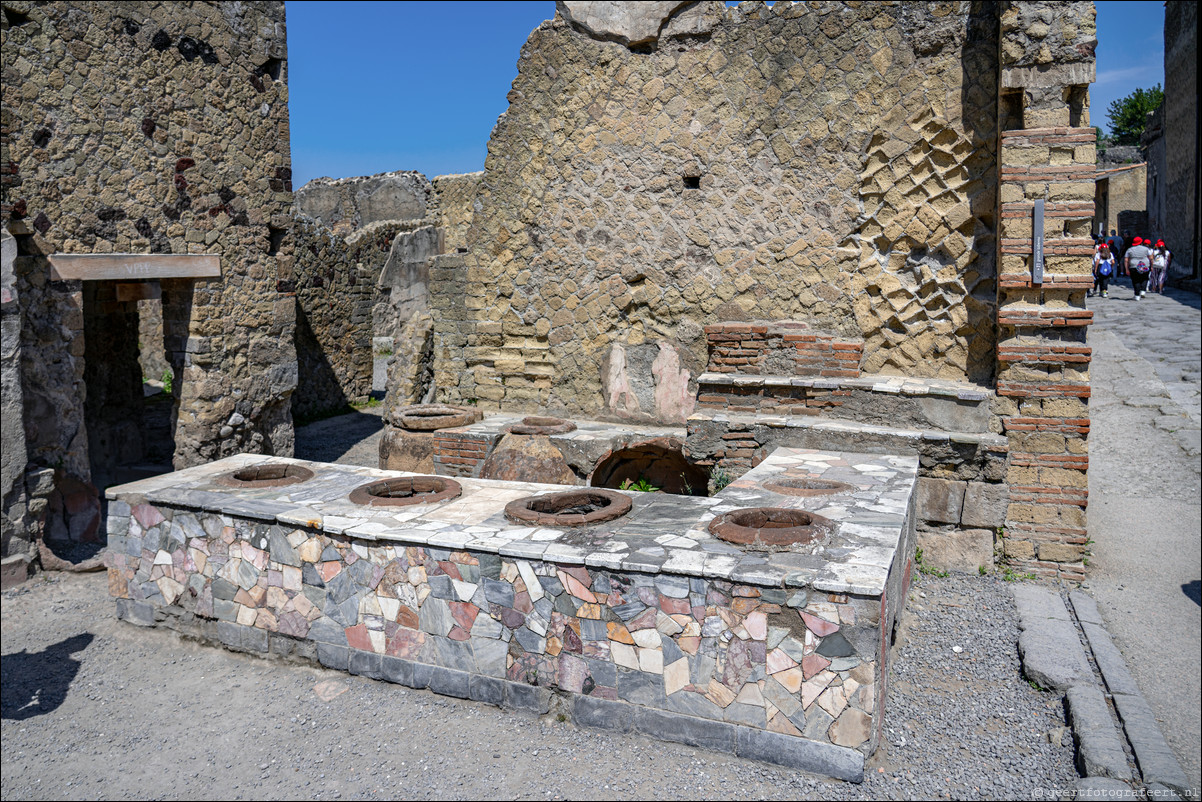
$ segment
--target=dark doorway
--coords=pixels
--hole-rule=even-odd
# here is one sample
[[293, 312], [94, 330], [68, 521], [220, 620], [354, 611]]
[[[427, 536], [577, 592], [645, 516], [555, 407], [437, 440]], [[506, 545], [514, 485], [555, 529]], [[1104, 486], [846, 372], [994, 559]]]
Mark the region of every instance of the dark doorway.
[[83, 283], [85, 416], [92, 481], [102, 497], [106, 487], [172, 471], [173, 415], [178, 388], [174, 387], [174, 371], [165, 351], [161, 294], [157, 282], [123, 283], [112, 281], [87, 281]]

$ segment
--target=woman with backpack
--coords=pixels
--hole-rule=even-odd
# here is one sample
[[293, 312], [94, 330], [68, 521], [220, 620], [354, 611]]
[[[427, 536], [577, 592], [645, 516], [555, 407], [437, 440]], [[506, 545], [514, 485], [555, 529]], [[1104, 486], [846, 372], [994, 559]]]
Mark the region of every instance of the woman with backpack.
[[1108, 297], [1108, 285], [1115, 268], [1115, 261], [1108, 246], [1103, 243], [1095, 252], [1093, 265], [1094, 283], [1093, 289], [1087, 294], [1091, 296], [1099, 291], [1102, 297]]
[[1146, 293], [1147, 283], [1151, 272], [1152, 258], [1152, 251], [1144, 243], [1143, 239], [1136, 236], [1132, 246], [1126, 252], [1124, 259], [1127, 271], [1131, 278], [1136, 301], [1141, 300]]
[[1163, 240], [1158, 240], [1152, 251], [1152, 270], [1149, 288], [1154, 292], [1163, 294], [1164, 286], [1171, 263], [1172, 255]]

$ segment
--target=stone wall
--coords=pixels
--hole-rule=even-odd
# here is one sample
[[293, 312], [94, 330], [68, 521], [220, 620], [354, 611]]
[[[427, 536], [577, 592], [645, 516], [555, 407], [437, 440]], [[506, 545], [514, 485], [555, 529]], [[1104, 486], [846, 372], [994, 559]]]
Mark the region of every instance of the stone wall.
[[1197, 60], [1197, 7], [1193, 3], [1165, 3], [1165, 134], [1166, 170], [1163, 179], [1166, 183], [1166, 220], [1169, 224], [1163, 234], [1169, 247], [1174, 253], [1174, 276], [1199, 277], [1200, 233], [1202, 229], [1202, 219], [1197, 195], [1199, 188], [1198, 89], [1196, 80]]
[[444, 248], [448, 252], [456, 252], [467, 248], [467, 233], [474, 218], [475, 204], [479, 192], [483, 171], [464, 174], [454, 174], [435, 177], [432, 182], [434, 187], [437, 208], [436, 223], [443, 231]]
[[[1092, 231], [1099, 231], [1103, 226], [1108, 233], [1112, 228], [1121, 232], [1128, 231], [1134, 236], [1149, 236], [1153, 233], [1147, 229], [1147, 195], [1148, 165], [1142, 162], [1134, 165], [1098, 170], [1096, 175], [1095, 196], [1095, 210]], [[1142, 225], [1136, 222], [1143, 219]]]
[[691, 382], [706, 364], [704, 325], [729, 321], [798, 319], [839, 336], [863, 341], [863, 371], [989, 381], [993, 374], [997, 18], [992, 6], [976, 4], [743, 4], [737, 10], [706, 2], [685, 8], [667, 22], [659, 39], [630, 48], [614, 41], [599, 41], [560, 15], [536, 29], [522, 51], [510, 105], [492, 136], [464, 267], [433, 293], [462, 292], [463, 320], [436, 320], [437, 383], [443, 401], [479, 399], [482, 406], [655, 419], [664, 410], [644, 402], [637, 413], [608, 403], [615, 394], [604, 376], [626, 376], [637, 397], [640, 382], [654, 395], [658, 360], [672, 383]]
[[1167, 216], [1167, 158], [1164, 125], [1165, 105], [1164, 102], [1149, 118], [1141, 142], [1147, 165], [1146, 198], [1146, 209], [1148, 221], [1148, 233], [1155, 238], [1165, 238], [1170, 228]]
[[297, 217], [292, 228], [296, 249], [293, 283], [296, 305], [296, 330], [295, 339], [298, 385], [292, 399], [292, 413], [301, 422], [327, 413], [345, 410], [348, 404], [365, 402], [371, 394], [373, 369], [372, 348], [372, 308], [375, 297], [375, 268], [389, 251], [391, 229], [364, 228], [347, 238], [332, 233], [322, 226]]
[[[1091, 266], [1094, 181], [1096, 171], [1095, 132], [1089, 124], [1088, 84], [1094, 80], [1095, 10], [1092, 2], [1011, 2], [1001, 12], [1003, 122], [1000, 137], [1000, 273], [998, 298], [997, 409], [1009, 444], [1004, 549], [1007, 560], [1042, 574], [1082, 579], [1087, 540], [1086, 523], [1089, 410], [1089, 349], [1085, 334], [1093, 315], [1085, 307], [1085, 293], [1092, 285]], [[1035, 200], [1045, 201], [1043, 276], [1035, 275], [1032, 220]]]
[[54, 253], [211, 253], [220, 256], [221, 279], [164, 282], [167, 347], [176, 371], [175, 465], [182, 466], [241, 451], [292, 453], [291, 394], [296, 384], [293, 332], [295, 300], [277, 286], [290, 280], [292, 243], [285, 234], [291, 202], [284, 4], [277, 2], [236, 3], [4, 2], [0, 34], [3, 51], [3, 205], [0, 216], [19, 244], [14, 270], [20, 320], [24, 425], [30, 466], [55, 471], [52, 486], [38, 479], [28, 493], [44, 495], [52, 514], [46, 531], [75, 535], [97, 529], [98, 497], [92, 483], [85, 415], [85, 298], [81, 281], [51, 281], [47, 256]]
[[433, 186], [422, 174], [414, 171], [395, 171], [376, 175], [335, 179], [325, 177], [314, 179], [296, 191], [296, 212], [299, 217], [323, 223], [337, 234], [344, 236], [374, 222], [401, 220], [419, 220], [428, 216], [432, 202]]

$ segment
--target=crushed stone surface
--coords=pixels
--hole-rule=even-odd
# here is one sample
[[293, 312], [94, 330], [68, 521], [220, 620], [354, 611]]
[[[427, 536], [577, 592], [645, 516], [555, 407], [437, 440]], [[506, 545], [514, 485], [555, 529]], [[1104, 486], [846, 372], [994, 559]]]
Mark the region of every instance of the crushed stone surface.
[[553, 712], [542, 718], [294, 663], [237, 654], [184, 639], [171, 631], [140, 628], [116, 621], [104, 576], [49, 573], [0, 595], [3, 636], [3, 706], [0, 799], [148, 798], [241, 799], [452, 798], [594, 799], [637, 798], [1008, 799], [1055, 798], [1075, 782], [1071, 745], [1058, 696], [1029, 687], [1019, 673], [1016, 615], [1005, 582], [995, 577], [917, 577], [896, 638], [883, 742], [858, 786], [680, 745], [582, 728]]

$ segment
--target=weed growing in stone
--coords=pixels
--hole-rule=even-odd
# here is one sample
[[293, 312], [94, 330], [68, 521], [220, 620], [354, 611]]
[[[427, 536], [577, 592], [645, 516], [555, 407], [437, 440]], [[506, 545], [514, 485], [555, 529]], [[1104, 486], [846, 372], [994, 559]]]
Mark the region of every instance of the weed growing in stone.
[[915, 554], [915, 564], [921, 574], [934, 576], [942, 578], [949, 576], [949, 572], [935, 567], [924, 562], [923, 549], [917, 548]]
[[733, 475], [721, 467], [716, 467], [711, 474], [711, 483], [715, 494], [719, 492], [731, 483], [734, 479]]
[[632, 483], [630, 479], [627, 479], [621, 484], [619, 489], [626, 490], [631, 490], [641, 492], [658, 492], [660, 488], [650, 484], [647, 480], [641, 478], [636, 482]]

